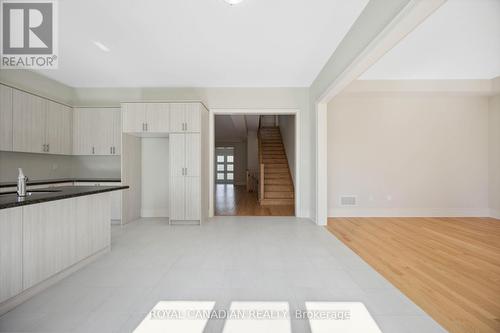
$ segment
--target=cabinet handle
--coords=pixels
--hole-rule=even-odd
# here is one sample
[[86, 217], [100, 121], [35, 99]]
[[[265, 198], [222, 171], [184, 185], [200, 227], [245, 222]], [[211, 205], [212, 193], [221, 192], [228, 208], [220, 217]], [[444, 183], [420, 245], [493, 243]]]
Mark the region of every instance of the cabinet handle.
[[185, 126], [185, 131], [189, 130], [188, 129], [188, 125], [186, 121]]
[[95, 154], [95, 147], [92, 147], [92, 154]]
[[187, 176], [188, 175], [188, 171], [186, 170], [188, 170], [186, 166], [185, 171], [185, 175]]

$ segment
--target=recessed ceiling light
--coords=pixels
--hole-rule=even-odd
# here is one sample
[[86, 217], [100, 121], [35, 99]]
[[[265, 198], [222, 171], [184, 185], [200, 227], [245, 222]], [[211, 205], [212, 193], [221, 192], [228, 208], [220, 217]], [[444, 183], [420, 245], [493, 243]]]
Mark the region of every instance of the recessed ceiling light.
[[93, 41], [94, 44], [100, 49], [105, 52], [110, 52], [110, 49], [106, 46], [100, 42], [98, 41]]
[[232, 6], [236, 5], [242, 2], [244, 0], [223, 0], [227, 3]]

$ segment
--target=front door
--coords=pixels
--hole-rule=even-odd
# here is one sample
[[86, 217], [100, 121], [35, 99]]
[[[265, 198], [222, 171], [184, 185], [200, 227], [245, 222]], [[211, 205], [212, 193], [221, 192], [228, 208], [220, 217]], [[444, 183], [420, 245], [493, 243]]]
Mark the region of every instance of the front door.
[[234, 147], [216, 147], [216, 183], [223, 184], [234, 184]]

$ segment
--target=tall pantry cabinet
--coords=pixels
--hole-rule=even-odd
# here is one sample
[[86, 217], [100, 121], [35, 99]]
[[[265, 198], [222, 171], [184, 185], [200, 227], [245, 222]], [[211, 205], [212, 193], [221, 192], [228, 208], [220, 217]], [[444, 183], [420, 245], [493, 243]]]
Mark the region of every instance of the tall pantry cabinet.
[[[137, 139], [123, 139], [124, 144], [122, 156], [122, 174], [126, 183], [137, 183], [136, 187], [141, 192], [140, 183], [136, 178], [140, 171], [134, 173], [128, 171], [141, 168], [139, 164], [135, 165], [137, 158], [128, 158], [136, 154], [138, 149], [137, 138], [143, 138], [168, 137], [169, 146], [168, 161], [169, 166], [165, 166], [166, 174], [158, 176], [159, 181], [168, 181], [169, 193], [169, 216], [170, 223], [201, 223], [208, 215], [209, 186], [208, 155], [209, 146], [208, 133], [208, 109], [200, 102], [179, 103], [157, 102], [142, 102], [138, 103], [122, 103], [123, 136], [131, 136]], [[128, 215], [138, 217], [138, 211]], [[131, 186], [128, 195], [134, 191]], [[128, 147], [128, 141], [133, 142]], [[129, 181], [127, 177], [134, 178]]]

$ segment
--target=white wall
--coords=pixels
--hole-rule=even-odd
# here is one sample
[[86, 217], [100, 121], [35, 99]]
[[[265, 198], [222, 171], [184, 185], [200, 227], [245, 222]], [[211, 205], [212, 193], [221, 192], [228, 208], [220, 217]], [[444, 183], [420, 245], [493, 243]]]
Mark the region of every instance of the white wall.
[[258, 146], [258, 136], [257, 131], [248, 131], [247, 134], [247, 167], [250, 171], [255, 173], [259, 172]]
[[[328, 200], [329, 216], [488, 216], [488, 98], [442, 95], [380, 94], [354, 94], [336, 97], [328, 106]], [[358, 207], [341, 207], [338, 200], [340, 195], [357, 195]]]
[[490, 98], [489, 103], [489, 179], [489, 204], [491, 213], [489, 214], [493, 217], [500, 219], [500, 95], [495, 96]]
[[141, 138], [142, 154], [142, 190], [141, 199], [142, 197], [141, 214], [142, 217], [169, 217], [169, 138]]
[[295, 154], [295, 138], [296, 140], [295, 133], [295, 116], [291, 115], [279, 115], [279, 125], [286, 153], [291, 174], [294, 185], [295, 183], [295, 165], [296, 161]]

